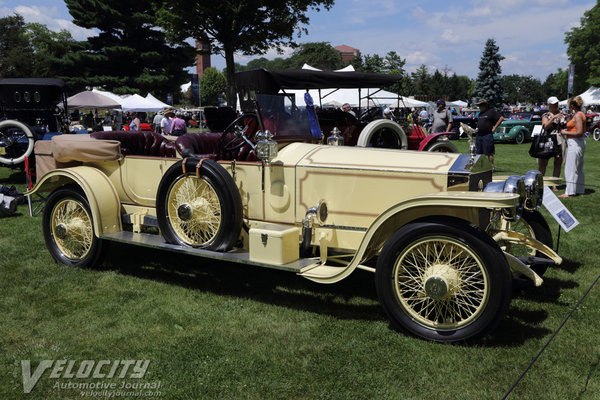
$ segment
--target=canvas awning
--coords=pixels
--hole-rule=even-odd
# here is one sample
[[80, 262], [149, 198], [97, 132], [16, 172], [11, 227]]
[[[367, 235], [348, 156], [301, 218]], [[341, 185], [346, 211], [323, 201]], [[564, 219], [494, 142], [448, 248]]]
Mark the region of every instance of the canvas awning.
[[84, 91], [67, 98], [67, 108], [74, 109], [91, 109], [102, 108], [106, 109], [117, 108], [121, 108], [121, 104], [118, 102], [108, 97], [96, 92], [90, 91]]

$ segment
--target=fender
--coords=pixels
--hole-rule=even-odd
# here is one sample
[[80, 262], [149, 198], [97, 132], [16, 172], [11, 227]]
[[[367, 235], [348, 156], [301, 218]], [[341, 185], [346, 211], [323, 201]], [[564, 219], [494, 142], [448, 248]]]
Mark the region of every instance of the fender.
[[[479, 217], [479, 210], [483, 208], [511, 208], [517, 206], [520, 197], [516, 194], [506, 193], [494, 193], [495, 196], [487, 196], [492, 193], [472, 192], [440, 192], [434, 194], [416, 197], [392, 206], [378, 217], [367, 230], [358, 249], [349, 264], [343, 267], [337, 267], [315, 264], [314, 267], [299, 275], [320, 283], [335, 283], [345, 278], [365, 261], [377, 254], [391, 234], [406, 224], [421, 219], [432, 216], [441, 217], [450, 217], [464, 220], [471, 223], [476, 223]], [[367, 270], [371, 268], [360, 266]]]
[[93, 220], [94, 232], [97, 237], [105, 234], [118, 232], [122, 230], [120, 215], [120, 200], [114, 187], [107, 177], [102, 172], [95, 168], [84, 166], [78, 166], [64, 169], [57, 169], [47, 173], [43, 177], [35, 186], [32, 190], [25, 193], [26, 196], [30, 196], [38, 192], [50, 192], [57, 188], [67, 185], [76, 185], [80, 187], [88, 200]]
[[433, 133], [427, 136], [423, 139], [420, 142], [418, 150], [423, 152], [425, 148], [431, 143], [438, 140], [438, 138], [442, 136], [447, 136], [455, 133], [453, 132], [436, 132], [438, 133]]
[[511, 128], [508, 134], [514, 137], [518, 134], [519, 131], [523, 130], [528, 132], [529, 131], [525, 126], [521, 125], [518, 125]]

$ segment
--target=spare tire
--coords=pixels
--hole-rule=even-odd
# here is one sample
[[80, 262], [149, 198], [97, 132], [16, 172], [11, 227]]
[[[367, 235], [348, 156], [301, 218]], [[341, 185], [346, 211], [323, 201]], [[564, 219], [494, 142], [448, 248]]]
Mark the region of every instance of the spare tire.
[[233, 179], [222, 166], [210, 159], [187, 158], [172, 165], [163, 176], [157, 190], [156, 205], [157, 220], [164, 239], [169, 243], [202, 248], [217, 251], [228, 251], [233, 247], [240, 235], [242, 224], [242, 203], [239, 191]]
[[377, 147], [403, 149], [407, 149], [408, 146], [407, 137], [404, 131], [400, 125], [393, 121], [388, 119], [378, 119], [367, 124], [360, 134], [357, 143], [357, 147]]
[[[16, 156], [9, 158], [8, 155], [0, 155], [0, 163], [7, 165], [15, 165], [24, 162], [25, 158], [30, 156], [34, 148], [35, 137], [31, 128], [27, 125], [19, 121], [13, 120], [5, 120], [0, 122], [0, 130], [5, 130], [11, 128], [20, 129], [24, 134], [12, 135], [6, 135], [0, 132], [0, 139], [8, 140], [12, 141], [23, 137], [27, 139], [27, 147], [23, 146], [24, 150], [19, 152]], [[13, 146], [19, 146], [17, 142], [10, 144]]]

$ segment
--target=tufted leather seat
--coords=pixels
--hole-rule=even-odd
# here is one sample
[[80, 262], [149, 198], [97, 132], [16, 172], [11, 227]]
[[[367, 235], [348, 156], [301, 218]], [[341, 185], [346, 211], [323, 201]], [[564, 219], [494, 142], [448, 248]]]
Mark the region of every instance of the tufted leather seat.
[[121, 152], [124, 156], [131, 155], [162, 157], [177, 157], [176, 145], [159, 134], [153, 132], [143, 131], [100, 131], [89, 134], [93, 139], [116, 140], [121, 143]]
[[252, 147], [246, 144], [239, 149], [232, 152], [225, 152], [220, 149], [219, 143], [222, 134], [217, 132], [212, 132], [208, 133], [195, 133], [182, 135], [176, 139], [175, 144], [182, 157], [186, 157], [195, 156], [205, 158], [210, 158], [214, 160], [227, 160], [248, 161], [257, 161], [256, 153]]

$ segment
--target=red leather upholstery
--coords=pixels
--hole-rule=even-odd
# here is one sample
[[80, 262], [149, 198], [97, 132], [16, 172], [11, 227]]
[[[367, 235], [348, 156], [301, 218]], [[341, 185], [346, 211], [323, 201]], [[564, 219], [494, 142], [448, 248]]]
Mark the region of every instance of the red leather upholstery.
[[226, 152], [221, 150], [219, 144], [222, 133], [216, 132], [211, 132], [209, 133], [194, 133], [182, 135], [176, 139], [175, 144], [178, 152], [184, 157], [195, 156], [205, 158], [210, 158], [216, 160], [227, 160], [248, 161], [257, 161], [256, 153], [252, 147], [246, 144], [239, 149], [232, 152]]
[[89, 134], [93, 139], [116, 140], [121, 143], [121, 153], [126, 156], [132, 155], [163, 157], [177, 157], [176, 145], [159, 134], [153, 132], [143, 131], [101, 131]]

